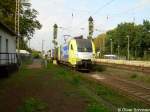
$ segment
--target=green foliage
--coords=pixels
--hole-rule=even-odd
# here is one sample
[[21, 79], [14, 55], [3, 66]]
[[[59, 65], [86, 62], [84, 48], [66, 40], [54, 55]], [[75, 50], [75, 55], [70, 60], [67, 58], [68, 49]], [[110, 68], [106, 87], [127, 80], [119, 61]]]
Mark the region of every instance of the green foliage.
[[94, 43], [96, 48], [96, 51], [99, 51], [104, 52], [105, 50], [105, 46], [106, 34], [101, 34], [99, 35], [94, 39]]
[[[25, 8], [25, 4], [20, 3], [20, 37], [21, 35], [20, 42], [20, 49], [27, 49], [28, 51], [27, 40], [32, 39], [30, 38], [34, 36], [33, 35], [36, 29], [40, 29], [42, 26], [38, 20], [37, 19], [38, 12], [34, 9], [32, 9], [29, 5], [28, 8]], [[15, 10], [16, 5], [15, 0], [0, 0], [0, 19], [4, 21], [3, 22], [9, 26], [12, 30], [15, 30]]]
[[15, 10], [15, 0], [0, 0], [0, 19], [2, 20], [13, 29], [14, 29], [14, 25], [15, 19], [14, 20], [15, 16], [15, 12], [14, 14]]
[[91, 104], [90, 104], [87, 109], [86, 112], [106, 112], [108, 111], [104, 108], [102, 108], [102, 106], [97, 105], [99, 104], [93, 104], [95, 103]]
[[38, 51], [33, 50], [32, 53], [33, 58], [40, 58], [40, 52]]
[[[148, 56], [150, 45], [150, 21], [144, 19], [143, 24], [139, 25], [135, 25], [134, 23], [122, 23], [117, 26], [118, 27], [112, 30], [107, 32], [106, 47], [106, 52], [104, 53], [110, 53], [110, 39], [112, 39], [113, 45], [113, 53], [116, 54], [118, 53], [118, 49], [121, 49], [120, 50], [120, 55], [125, 56], [127, 55], [128, 40], [127, 36], [129, 36], [130, 50], [130, 57], [135, 57], [133, 58], [139, 57], [143, 58], [146, 54]], [[119, 48], [118, 47], [119, 45]]]
[[20, 18], [20, 24], [21, 28], [20, 32], [21, 36], [26, 37], [29, 39], [32, 37], [35, 31], [35, 29], [40, 29], [41, 27], [41, 25], [38, 20], [36, 20], [38, 13], [35, 9], [32, 9], [30, 8], [26, 10], [23, 10], [22, 14], [23, 14]]
[[79, 76], [74, 76], [71, 81], [71, 85], [72, 84], [76, 86], [79, 86], [81, 83], [81, 77]]
[[19, 112], [47, 112], [47, 107], [49, 106], [45, 103], [37, 99], [33, 98], [31, 98], [27, 99], [24, 103], [23, 106], [22, 106], [16, 111]]

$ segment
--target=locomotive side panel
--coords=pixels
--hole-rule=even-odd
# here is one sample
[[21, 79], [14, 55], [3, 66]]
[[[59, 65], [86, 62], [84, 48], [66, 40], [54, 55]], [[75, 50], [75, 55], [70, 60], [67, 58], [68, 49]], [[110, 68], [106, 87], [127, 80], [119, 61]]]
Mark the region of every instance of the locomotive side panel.
[[74, 67], [75, 67], [77, 60], [76, 61], [77, 48], [76, 40], [74, 39], [72, 39], [69, 43], [69, 63]]
[[68, 49], [69, 50], [68, 44], [66, 44], [60, 48], [60, 60], [64, 62], [68, 62], [68, 61], [69, 55], [68, 57], [69, 53]]

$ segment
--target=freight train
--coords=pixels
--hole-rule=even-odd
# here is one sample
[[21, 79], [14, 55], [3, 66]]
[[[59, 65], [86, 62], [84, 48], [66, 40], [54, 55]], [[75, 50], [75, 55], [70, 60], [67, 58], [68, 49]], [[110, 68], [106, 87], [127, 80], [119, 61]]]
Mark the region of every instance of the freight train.
[[77, 69], [78, 70], [90, 70], [92, 66], [94, 63], [93, 59], [95, 58], [95, 47], [93, 41], [89, 39], [84, 39], [83, 36], [78, 36], [80, 37], [76, 37], [72, 39], [68, 42], [65, 44], [58, 47], [55, 51], [56, 59], [58, 63], [66, 64], [72, 67]]

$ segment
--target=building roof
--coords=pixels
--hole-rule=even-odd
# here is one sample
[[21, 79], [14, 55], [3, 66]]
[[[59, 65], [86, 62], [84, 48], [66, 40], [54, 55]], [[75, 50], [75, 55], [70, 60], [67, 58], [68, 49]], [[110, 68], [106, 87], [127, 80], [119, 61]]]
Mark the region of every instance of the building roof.
[[[19, 53], [22, 54], [31, 54], [26, 50], [19, 50]], [[16, 49], [17, 54], [18, 53], [18, 49]]]
[[7, 32], [8, 33], [12, 35], [13, 36], [17, 36], [17, 35], [11, 28], [7, 26], [4, 22], [0, 21], [0, 28], [1, 28]]

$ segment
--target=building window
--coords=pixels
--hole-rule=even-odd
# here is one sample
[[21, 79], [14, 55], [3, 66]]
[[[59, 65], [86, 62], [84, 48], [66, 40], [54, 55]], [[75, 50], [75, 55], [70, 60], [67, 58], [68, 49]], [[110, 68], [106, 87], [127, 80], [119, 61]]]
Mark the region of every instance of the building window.
[[[2, 37], [0, 35], [0, 53], [1, 53], [2, 49], [1, 51], [2, 41]], [[2, 54], [0, 54], [0, 63], [1, 65], [1, 56]]]
[[1, 51], [2, 41], [2, 37], [0, 35], [0, 53]]
[[8, 39], [6, 39], [6, 53], [8, 53]]

